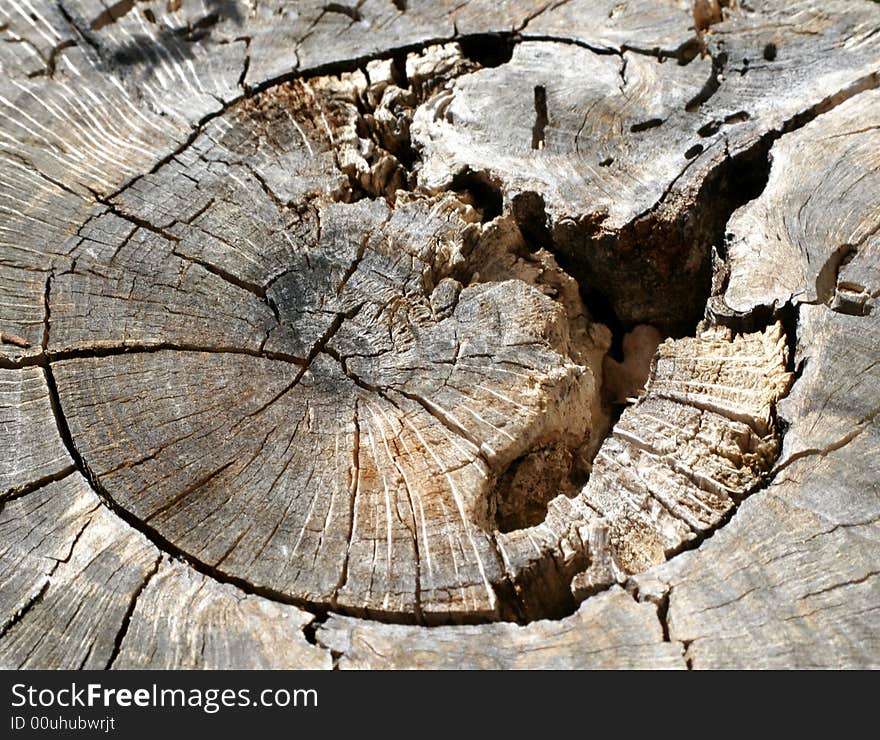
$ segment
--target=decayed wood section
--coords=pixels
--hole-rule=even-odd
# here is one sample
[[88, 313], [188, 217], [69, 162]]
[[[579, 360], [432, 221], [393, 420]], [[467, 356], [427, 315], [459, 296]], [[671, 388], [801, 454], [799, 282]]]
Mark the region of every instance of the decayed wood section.
[[880, 324], [880, 4], [859, 2], [516, 2], [300, 3], [197, 0], [129, 2], [10, 0], [0, 14], [0, 323], [0, 665], [13, 668], [762, 667], [878, 667]]

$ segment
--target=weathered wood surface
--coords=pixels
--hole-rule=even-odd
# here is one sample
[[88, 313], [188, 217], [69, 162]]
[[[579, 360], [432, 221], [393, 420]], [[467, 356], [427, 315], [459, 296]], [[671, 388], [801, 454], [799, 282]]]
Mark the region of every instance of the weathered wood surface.
[[585, 669], [630, 668], [685, 669], [682, 645], [665, 641], [653, 605], [636, 603], [619, 585], [610, 590], [584, 602], [575, 614], [561, 621], [538, 621], [525, 626], [506, 624], [452, 627], [421, 628], [404, 625], [385, 625], [379, 630], [362, 620], [335, 616], [319, 629], [318, 639], [340, 653], [339, 669], [399, 668], [480, 669], [581, 668]]
[[122, 2], [11, 2], [0, 11], [0, 209], [0, 663], [5, 667], [331, 667], [403, 667], [873, 667], [878, 665], [878, 331], [880, 188], [880, 6], [870, 2], [696, 2], [438, 3]]

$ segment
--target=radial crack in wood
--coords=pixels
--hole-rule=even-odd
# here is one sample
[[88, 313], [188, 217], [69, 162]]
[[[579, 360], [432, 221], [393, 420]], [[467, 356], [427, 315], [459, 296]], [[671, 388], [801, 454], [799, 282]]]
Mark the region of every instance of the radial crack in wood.
[[[451, 199], [405, 203], [391, 211], [380, 201], [322, 208], [320, 242], [302, 247], [302, 267], [278, 275], [268, 292], [281, 318], [266, 341], [266, 353], [300, 356], [304, 365], [225, 352], [165, 351], [64, 360], [53, 365], [62, 407], [77, 450], [108, 496], [186, 553], [234, 577], [307, 603], [387, 616], [434, 619], [501, 615], [493, 584], [500, 580], [500, 566], [492, 544], [489, 492], [497, 475], [528, 449], [556, 444], [575, 450], [589, 444], [591, 427], [602, 427], [597, 365], [606, 347], [593, 345], [582, 305], [574, 317], [539, 290], [517, 280], [468, 285], [439, 315], [430, 301], [439, 283], [475, 272], [468, 262], [493, 253], [481, 227], [462, 219], [468, 211]], [[125, 316], [104, 334], [130, 335]], [[140, 259], [135, 270], [150, 269], [150, 260]], [[239, 343], [264, 337], [252, 330]]]
[[[4, 570], [15, 574], [15, 580], [27, 580], [34, 597], [12, 614], [6, 614], [7, 624], [0, 646], [0, 663], [5, 668], [28, 668], [50, 665], [60, 668], [105, 668], [113, 655], [116, 636], [124, 620], [130, 597], [154, 568], [159, 554], [143, 537], [127, 529], [115, 516], [102, 506], [81, 475], [74, 475], [7, 504], [0, 515], [10, 536], [4, 536]], [[24, 514], [27, 527], [20, 526]]]
[[[799, 383], [785, 413], [792, 426], [785, 438], [792, 452], [783, 456], [784, 467], [765, 491], [745, 502], [732, 522], [705, 544], [634, 580], [650, 599], [661, 593], [667, 599], [670, 637], [688, 644], [687, 656], [695, 668], [843, 668], [879, 666], [876, 617], [880, 594], [878, 556], [880, 502], [877, 410], [851, 412], [852, 394], [840, 377], [847, 375], [854, 354], [836, 353], [832, 348], [846, 343], [853, 330], [876, 337], [877, 321], [838, 315], [823, 306], [810, 308], [810, 332], [804, 332], [804, 352], [823, 352], [825, 361], [814, 364], [814, 376], [805, 384]], [[875, 405], [880, 377], [875, 359], [857, 378]], [[840, 439], [833, 438], [840, 418], [849, 417], [848, 429]], [[814, 411], [823, 408], [822, 422]], [[826, 432], [824, 418], [832, 425]], [[845, 325], [860, 321], [858, 328]]]

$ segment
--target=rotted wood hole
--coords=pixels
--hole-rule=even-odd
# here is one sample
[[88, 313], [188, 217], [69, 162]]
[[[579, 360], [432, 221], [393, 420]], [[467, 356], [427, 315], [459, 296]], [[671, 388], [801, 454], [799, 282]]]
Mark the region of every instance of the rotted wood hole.
[[876, 667], [878, 658], [880, 330], [874, 309], [880, 286], [880, 6], [868, 0], [579, 2], [362, 2], [9, 0], [0, 11], [0, 369], [0, 665], [13, 668], [255, 667]]

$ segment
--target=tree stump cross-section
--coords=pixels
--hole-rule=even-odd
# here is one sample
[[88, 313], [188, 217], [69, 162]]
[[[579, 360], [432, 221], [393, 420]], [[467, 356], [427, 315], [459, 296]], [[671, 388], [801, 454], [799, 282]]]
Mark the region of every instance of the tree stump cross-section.
[[[745, 556], [739, 599], [754, 591], [766, 616], [790, 621], [791, 600], [775, 586], [788, 566], [765, 563], [773, 515], [815, 537], [810, 465], [835, 482], [829, 527], [871, 528], [878, 483], [855, 447], [876, 444], [876, 344], [845, 338], [874, 336], [877, 275], [876, 120], [880, 120], [880, 7], [873, 3], [685, 3], [512, 3], [501, 12], [482, 2], [337, 5], [233, 2], [12, 3], [2, 13], [0, 108], [0, 287], [0, 485], [0, 662], [7, 667], [329, 667], [446, 665], [445, 649], [463, 666], [539, 666], [530, 650], [547, 642], [546, 666], [736, 665], [724, 606], [705, 605], [729, 564]], [[797, 589], [816, 574], [800, 564], [789, 575], [798, 599], [854, 585], [853, 614], [877, 613], [876, 551], [858, 548], [835, 582]], [[875, 665], [880, 648], [767, 632], [789, 665]], [[846, 629], [844, 611], [794, 611], [817, 636]], [[602, 659], [576, 657], [592, 641]]]

